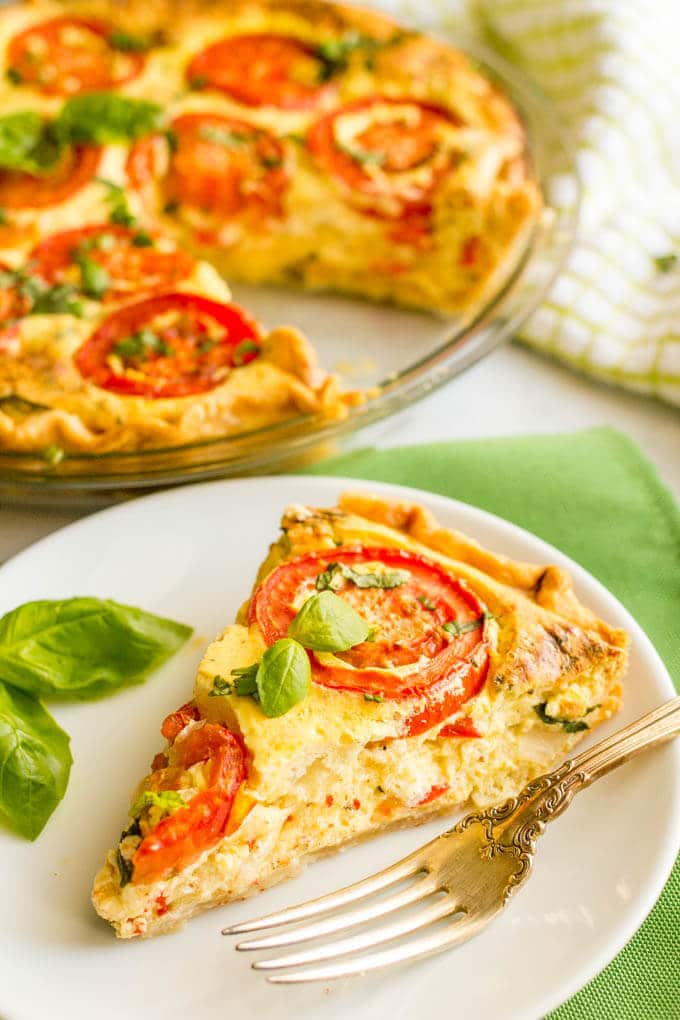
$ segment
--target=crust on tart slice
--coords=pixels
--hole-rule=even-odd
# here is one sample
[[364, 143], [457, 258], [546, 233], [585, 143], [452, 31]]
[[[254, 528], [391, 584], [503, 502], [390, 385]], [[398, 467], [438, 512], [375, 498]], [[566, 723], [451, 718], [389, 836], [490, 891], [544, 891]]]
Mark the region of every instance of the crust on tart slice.
[[[410, 824], [469, 805], [485, 806], [516, 794], [527, 781], [553, 766], [588, 732], [619, 710], [628, 636], [599, 619], [576, 598], [568, 574], [558, 567], [520, 563], [484, 548], [462, 533], [443, 527], [421, 506], [354, 492], [342, 495], [335, 509], [289, 506], [283, 514], [281, 535], [262, 564], [252, 593], [233, 624], [209, 646], [198, 669], [193, 700], [165, 720], [162, 731], [169, 741], [134, 795], [127, 827], [94, 881], [93, 904], [121, 937], [148, 936], [173, 930], [198, 911], [251, 895], [289, 876], [319, 854], [393, 826]], [[321, 681], [325, 659], [316, 652], [310, 693], [282, 716], [267, 718], [257, 700], [232, 690], [228, 679], [258, 661], [267, 646], [268, 619], [259, 608], [278, 613], [285, 600], [279, 578], [299, 575], [310, 561], [333, 573], [333, 561], [353, 562], [365, 574], [396, 556], [412, 572], [403, 592], [421, 569], [435, 586], [449, 584], [485, 614], [458, 629], [474, 637], [473, 659], [485, 656], [480, 684], [447, 715], [441, 694], [418, 688], [417, 675], [427, 668], [420, 659], [405, 696], [368, 696], [350, 682], [333, 687]], [[154, 855], [166, 853], [169, 833], [217, 788], [217, 760], [224, 744], [241, 771], [229, 773], [228, 807], [214, 834], [185, 866], [158, 868]], [[382, 621], [388, 629], [397, 611], [420, 613], [396, 587], [360, 593], [365, 611], [390, 605]], [[168, 790], [174, 802], [167, 813], [155, 796]], [[439, 595], [420, 600], [437, 614]], [[341, 597], [356, 582], [340, 580]], [[424, 715], [433, 725], [412, 725]], [[140, 812], [140, 795], [151, 804]], [[355, 668], [344, 661], [334, 668]]]

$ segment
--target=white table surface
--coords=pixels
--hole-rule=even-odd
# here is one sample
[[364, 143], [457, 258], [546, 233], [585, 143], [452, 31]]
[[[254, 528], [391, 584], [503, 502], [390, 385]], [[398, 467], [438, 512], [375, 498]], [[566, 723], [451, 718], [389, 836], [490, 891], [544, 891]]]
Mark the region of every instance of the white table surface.
[[[391, 420], [362, 433], [361, 443], [387, 446], [426, 441], [526, 433], [550, 433], [602, 425], [616, 426], [633, 438], [655, 464], [662, 478], [680, 501], [680, 411], [653, 401], [596, 383], [514, 344], [499, 349], [443, 389]], [[0, 506], [0, 562], [52, 531], [78, 518], [82, 513], [51, 512], [45, 509], [17, 509]]]

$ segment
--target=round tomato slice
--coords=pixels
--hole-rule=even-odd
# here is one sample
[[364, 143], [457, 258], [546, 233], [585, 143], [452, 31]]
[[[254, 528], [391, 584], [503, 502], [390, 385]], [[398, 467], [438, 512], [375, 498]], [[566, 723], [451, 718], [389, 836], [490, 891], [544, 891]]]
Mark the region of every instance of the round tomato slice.
[[[426, 557], [391, 548], [361, 547], [311, 553], [289, 561], [274, 570], [255, 593], [250, 608], [250, 622], [258, 624], [268, 645], [286, 635], [291, 622], [305, 598], [314, 593], [319, 576], [357, 610], [374, 630], [373, 639], [335, 656], [336, 664], [328, 664], [328, 659], [312, 655], [313, 679], [324, 686], [392, 699], [418, 699], [419, 703], [405, 730], [410, 735], [421, 732], [447, 718], [483, 687], [488, 665], [483, 604], [462, 583]], [[393, 587], [360, 587], [341, 573], [343, 567], [360, 573], [406, 571], [409, 577]]]
[[95, 385], [115, 393], [153, 398], [180, 397], [208, 391], [221, 384], [233, 368], [250, 362], [259, 355], [258, 327], [239, 306], [216, 302], [198, 295], [179, 292], [159, 295], [124, 307], [112, 313], [74, 355], [75, 363], [83, 377]]
[[284, 164], [284, 150], [282, 142], [263, 128], [239, 119], [206, 113], [194, 113], [179, 116], [170, 124], [169, 141], [155, 137], [143, 139], [134, 145], [127, 162], [128, 175], [133, 186], [142, 190], [154, 179], [159, 182], [166, 208], [186, 205], [224, 220], [248, 212], [277, 216], [281, 214], [282, 196], [289, 179]]
[[101, 156], [100, 146], [74, 146], [67, 149], [57, 164], [47, 173], [38, 175], [12, 170], [0, 170], [0, 207], [12, 209], [37, 208], [45, 208], [65, 201], [90, 182], [97, 172]]
[[85, 255], [105, 270], [111, 284], [100, 297], [104, 301], [118, 301], [140, 293], [170, 289], [192, 273], [195, 263], [191, 256], [148, 232], [111, 224], [102, 224], [94, 226], [63, 231], [48, 237], [35, 248], [31, 256], [31, 263], [35, 273], [51, 284], [68, 282], [76, 283], [80, 280], [79, 257]]
[[[247, 774], [247, 753], [241, 740], [224, 726], [213, 723], [206, 723], [189, 731], [188, 737], [178, 739], [174, 748], [177, 761], [175, 769], [186, 769], [201, 761], [211, 762], [207, 790], [197, 794], [182, 808], [160, 821], [141, 842], [132, 859], [133, 869], [132, 882], [138, 884], [158, 881], [190, 865], [204, 852], [216, 844], [225, 832], [235, 797]], [[156, 789], [172, 788], [162, 783], [154, 785]]]
[[440, 180], [456, 161], [451, 129], [458, 126], [458, 120], [443, 108], [409, 99], [380, 96], [372, 96], [352, 102], [320, 118], [308, 133], [308, 146], [321, 168], [334, 178], [365, 212], [389, 219], [400, 219], [406, 216], [429, 212], [432, 195]]
[[103, 22], [89, 18], [57, 17], [29, 27], [14, 37], [9, 44], [7, 54], [8, 71], [12, 80], [19, 84], [28, 84], [49, 95], [71, 95], [85, 91], [110, 89], [129, 81], [140, 74], [145, 64], [145, 56], [141, 53], [118, 50], [110, 42], [115, 39], [115, 30]]
[[314, 109], [325, 98], [336, 91], [334, 84], [323, 82], [323, 64], [315, 55], [313, 47], [297, 39], [287, 36], [263, 33], [232, 36], [214, 43], [193, 58], [187, 69], [188, 82], [195, 88], [212, 88], [220, 90], [239, 102], [252, 107], [269, 105], [285, 109]]

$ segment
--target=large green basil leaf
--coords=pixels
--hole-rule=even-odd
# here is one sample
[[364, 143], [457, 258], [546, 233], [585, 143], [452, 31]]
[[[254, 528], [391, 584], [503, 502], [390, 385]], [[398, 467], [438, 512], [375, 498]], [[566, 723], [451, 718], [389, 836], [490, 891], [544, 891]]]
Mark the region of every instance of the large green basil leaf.
[[111, 693], [125, 686], [139, 683], [177, 651], [193, 632], [186, 625], [108, 600], [84, 597], [57, 601], [37, 601], [27, 603], [0, 618], [0, 678], [28, 693], [43, 697], [65, 697], [85, 700]]
[[40, 833], [65, 792], [72, 762], [68, 737], [38, 700], [8, 686], [0, 683], [0, 812], [23, 837], [34, 840]]
[[59, 157], [61, 150], [59, 142], [51, 129], [38, 113], [31, 111], [20, 111], [0, 117], [0, 168], [37, 174], [49, 170]]
[[163, 111], [158, 104], [144, 100], [136, 99], [110, 92], [90, 92], [76, 95], [66, 101], [55, 123], [55, 132], [67, 143], [90, 143], [107, 144], [131, 141], [152, 133], [160, 127]]
[[322, 652], [344, 651], [366, 640], [370, 633], [370, 626], [353, 608], [350, 604], [329, 589], [309, 597], [289, 626], [288, 634], [306, 648]]
[[257, 689], [260, 705], [265, 715], [271, 718], [283, 715], [306, 697], [309, 693], [311, 686], [311, 669], [308, 656], [303, 647], [295, 641], [287, 637], [277, 641], [264, 652], [256, 674]]

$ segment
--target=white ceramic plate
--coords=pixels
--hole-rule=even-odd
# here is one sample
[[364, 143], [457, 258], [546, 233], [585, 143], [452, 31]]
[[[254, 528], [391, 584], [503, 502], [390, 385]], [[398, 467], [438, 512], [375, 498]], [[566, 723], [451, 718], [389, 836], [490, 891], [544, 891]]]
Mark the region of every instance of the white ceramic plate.
[[[484, 1020], [538, 1018], [577, 990], [615, 955], [643, 920], [664, 885], [680, 841], [680, 746], [667, 746], [631, 763], [584, 792], [544, 836], [534, 877], [501, 918], [476, 939], [451, 953], [394, 970], [324, 986], [277, 988], [266, 983], [218, 932], [223, 925], [319, 894], [373, 872], [424, 842], [443, 827], [441, 820], [420, 829], [391, 834], [312, 866], [304, 875], [255, 899], [205, 914], [177, 934], [147, 941], [119, 942], [89, 906], [90, 881], [122, 824], [131, 790], [161, 744], [157, 729], [164, 715], [188, 698], [202, 647], [229, 622], [248, 591], [262, 554], [276, 533], [281, 509], [288, 500], [329, 506], [346, 483], [334, 479], [281, 477], [213, 483], [175, 490], [110, 509], [60, 531], [15, 558], [0, 570], [0, 613], [30, 599], [90, 595], [114, 598], [192, 623], [197, 634], [181, 654], [145, 684], [98, 703], [54, 707], [55, 716], [71, 735], [75, 762], [67, 795], [37, 842], [29, 845], [0, 829], [1, 920], [0, 1013], [5, 1020], [189, 1020], [349, 1020], [398, 1020], [455, 1015]], [[370, 483], [374, 491], [418, 498], [446, 524], [463, 529], [488, 546], [521, 559], [562, 563], [574, 573], [578, 594], [602, 616], [633, 634], [632, 655], [624, 710], [599, 736], [629, 721], [674, 694], [667, 672], [646, 637], [620, 604], [588, 574], [532, 535], [477, 509], [436, 496]]]

